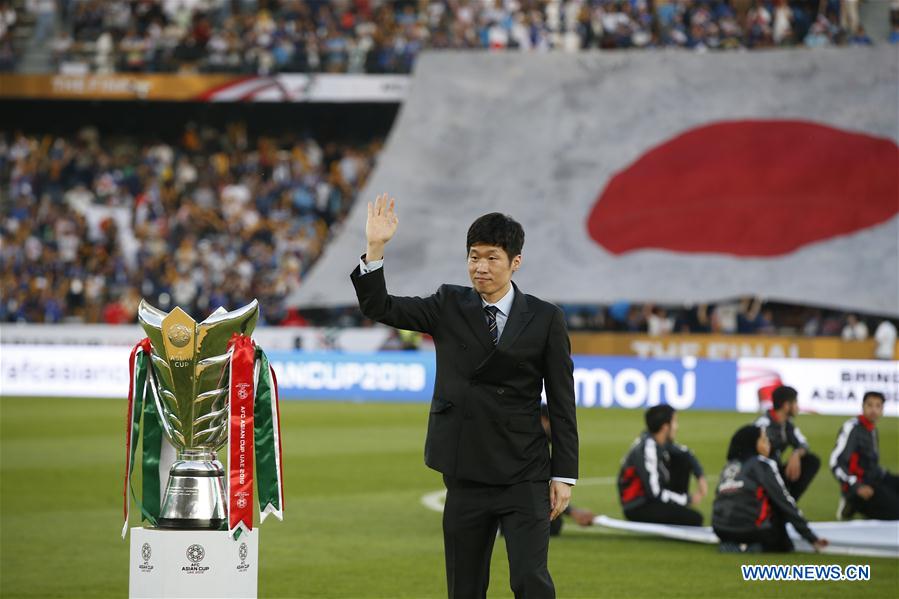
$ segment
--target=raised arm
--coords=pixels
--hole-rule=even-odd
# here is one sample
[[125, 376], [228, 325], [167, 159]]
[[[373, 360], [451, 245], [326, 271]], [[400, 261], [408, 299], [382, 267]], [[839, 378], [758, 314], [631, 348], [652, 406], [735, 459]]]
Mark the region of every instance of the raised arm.
[[388, 194], [384, 193], [378, 196], [374, 202], [368, 202], [367, 207], [366, 236], [366, 254], [363, 260], [367, 263], [382, 260], [384, 256], [384, 247], [392, 239], [398, 227], [398, 217], [395, 210], [395, 198], [388, 198]]
[[363, 264], [358, 265], [350, 275], [355, 288], [361, 312], [368, 318], [397, 328], [417, 331], [434, 335], [439, 309], [441, 290], [427, 298], [391, 296], [387, 291], [382, 261], [384, 257], [384, 247], [393, 238], [398, 226], [398, 219], [395, 209], [395, 199], [388, 198], [387, 194], [380, 194], [374, 203], [369, 202], [366, 226], [366, 253], [362, 260]]

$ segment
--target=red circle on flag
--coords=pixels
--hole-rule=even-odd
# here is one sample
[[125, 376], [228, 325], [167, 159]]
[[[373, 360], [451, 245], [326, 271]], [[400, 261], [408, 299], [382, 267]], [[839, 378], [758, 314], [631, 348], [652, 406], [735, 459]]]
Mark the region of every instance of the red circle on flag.
[[899, 213], [899, 148], [894, 141], [813, 123], [796, 121], [738, 121], [717, 123], [692, 129], [650, 150], [610, 180], [588, 217], [589, 236], [614, 255], [648, 248], [691, 253], [718, 253], [750, 257], [768, 257], [786, 254], [808, 244], [851, 233], [882, 223]]

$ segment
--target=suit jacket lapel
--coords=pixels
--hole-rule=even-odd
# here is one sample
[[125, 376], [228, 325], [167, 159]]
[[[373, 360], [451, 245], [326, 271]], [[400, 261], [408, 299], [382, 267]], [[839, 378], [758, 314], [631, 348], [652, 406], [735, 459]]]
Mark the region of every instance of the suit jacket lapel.
[[498, 342], [497, 349], [502, 350], [507, 349], [512, 345], [534, 315], [529, 311], [525, 296], [516, 285], [513, 284], [515, 291], [513, 302], [508, 318]]
[[461, 308], [467, 322], [475, 336], [485, 349], [492, 353], [495, 349], [487, 327], [486, 317], [482, 305], [481, 297], [472, 289], [461, 304]]

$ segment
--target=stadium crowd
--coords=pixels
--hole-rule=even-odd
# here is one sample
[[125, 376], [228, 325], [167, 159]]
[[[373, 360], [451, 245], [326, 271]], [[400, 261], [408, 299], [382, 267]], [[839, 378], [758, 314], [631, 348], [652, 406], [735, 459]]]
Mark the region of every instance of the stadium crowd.
[[[33, 37], [42, 44], [49, 43], [57, 68], [79, 64], [100, 72], [165, 72], [184, 71], [267, 74], [280, 72], [410, 73], [417, 54], [424, 48], [448, 49], [487, 48], [494, 50], [568, 50], [677, 47], [698, 50], [799, 46], [868, 45], [873, 43], [860, 24], [858, 0], [191, 0], [30, 0], [14, 3], [4, 0], [0, 1], [0, 69], [12, 69], [22, 49], [13, 47], [11, 31], [19, 20], [13, 5], [25, 6], [33, 23]], [[892, 42], [899, 41], [899, 6], [891, 13]]]
[[[0, 322], [134, 322], [138, 300], [144, 296], [165, 310], [177, 305], [194, 314], [206, 314], [221, 305], [232, 309], [257, 297], [266, 307], [267, 324], [313, 324], [355, 326], [366, 324], [355, 309], [313, 314], [288, 309], [286, 301], [343, 220], [376, 160], [381, 141], [353, 144], [326, 143], [307, 136], [251, 137], [241, 122], [221, 130], [188, 124], [179, 140], [165, 141], [143, 137], [101, 137], [95, 128], [85, 128], [75, 136], [0, 135], [0, 179], [4, 180], [0, 256]], [[563, 305], [570, 330], [644, 332], [654, 336], [670, 333], [776, 334], [783, 333], [865, 339], [880, 321], [840, 312], [765, 303], [756, 297], [708, 305], [660, 306], [622, 302], [611, 305]]]
[[342, 220], [373, 164], [380, 142], [356, 145], [339, 145], [291, 135], [250, 140], [244, 126], [236, 124], [224, 132], [189, 125], [179, 143], [100, 138], [95, 129], [84, 129], [75, 137], [0, 136], [0, 178], [5, 182], [0, 263], [3, 294], [0, 304], [2, 322], [134, 322], [138, 303], [142, 295], [166, 310], [178, 305], [193, 314], [207, 314], [219, 306], [237, 307], [257, 297], [266, 307], [264, 318], [268, 324], [303, 324], [297, 313], [286, 310], [284, 300], [300, 283], [304, 270], [317, 258], [335, 226]]

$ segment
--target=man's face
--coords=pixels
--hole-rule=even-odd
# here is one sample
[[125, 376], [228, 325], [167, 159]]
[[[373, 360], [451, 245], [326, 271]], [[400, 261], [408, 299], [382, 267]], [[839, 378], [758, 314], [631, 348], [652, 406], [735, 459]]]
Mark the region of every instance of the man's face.
[[875, 423], [883, 416], [883, 401], [878, 397], [874, 396], [870, 396], [863, 402], [863, 414], [870, 422]]
[[505, 250], [498, 246], [482, 244], [476, 244], [469, 247], [468, 262], [468, 272], [474, 288], [480, 295], [491, 295], [507, 288], [510, 283], [513, 272], [519, 269], [521, 261], [520, 255], [510, 259]]
[[788, 402], [788, 406], [787, 415], [789, 417], [794, 417], [798, 416], [799, 412], [798, 400], [796, 401], [792, 401]]
[[678, 418], [676, 412], [672, 417], [668, 434], [668, 441], [672, 442], [675, 440], [678, 429]]

